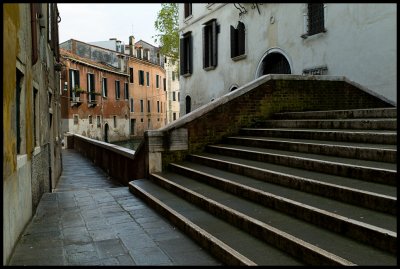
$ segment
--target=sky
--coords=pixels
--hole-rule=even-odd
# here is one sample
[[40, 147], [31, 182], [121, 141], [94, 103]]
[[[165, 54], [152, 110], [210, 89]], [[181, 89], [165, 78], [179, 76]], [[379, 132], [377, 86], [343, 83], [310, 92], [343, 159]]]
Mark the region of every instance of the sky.
[[75, 39], [84, 42], [106, 41], [112, 38], [116, 38], [126, 44], [129, 44], [129, 36], [133, 34], [136, 42], [142, 40], [153, 45], [158, 46], [153, 37], [157, 32], [154, 27], [154, 23], [157, 17], [157, 13], [161, 10], [161, 4], [157, 3], [144, 4], [140, 3], [120, 4], [112, 4], [108, 3], [98, 4], [73, 4], [59, 3], [57, 4], [61, 19], [59, 26], [59, 42], [61, 43], [70, 39]]

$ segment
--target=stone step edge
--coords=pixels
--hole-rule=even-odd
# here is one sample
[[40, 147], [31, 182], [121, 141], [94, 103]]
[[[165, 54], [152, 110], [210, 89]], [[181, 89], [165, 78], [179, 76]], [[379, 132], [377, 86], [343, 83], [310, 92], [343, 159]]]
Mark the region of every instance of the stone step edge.
[[[351, 118], [355, 118], [364, 117], [365, 114], [381, 114], [376, 118], [396, 118], [397, 107], [391, 107], [389, 108], [378, 108], [356, 109], [332, 110], [322, 110], [308, 111], [286, 112], [282, 112], [274, 113], [272, 117], [274, 118], [278, 117], [279, 118], [284, 118], [289, 116], [290, 118], [295, 117], [324, 117], [322, 118], [329, 117], [335, 117], [343, 116], [347, 118], [350, 116], [347, 114], [351, 114]], [[384, 113], [390, 114], [386, 117], [382, 117], [382, 114], [386, 114]], [[396, 115], [390, 115], [394, 113]], [[374, 117], [376, 116], [371, 116]]]
[[[325, 161], [312, 158], [300, 157], [296, 156], [250, 150], [239, 149], [226, 146], [208, 145], [207, 144], [206, 149], [211, 149], [211, 151], [224, 152], [224, 153], [213, 153], [224, 155], [233, 153], [234, 155], [229, 155], [229, 156], [241, 158], [235, 155], [243, 153], [253, 155], [252, 160], [280, 165], [285, 165], [290, 167], [334, 175], [345, 177], [349, 177], [362, 180], [384, 184], [396, 187], [397, 183], [396, 177], [397, 171], [395, 170], [378, 168], [359, 165], [353, 165], [344, 163], [329, 161]], [[312, 163], [312, 167], [307, 169], [303, 167], [308, 163]], [[263, 160], [259, 160], [258, 156], [262, 156]], [[265, 160], [266, 158], [270, 160]], [[340, 167], [340, 169], [336, 168]]]
[[180, 229], [194, 240], [205, 249], [224, 263], [228, 265], [257, 265], [257, 264], [230, 247], [220, 240], [201, 228], [154, 196], [132, 182], [129, 182], [129, 188], [130, 192], [144, 200], [148, 204]]
[[[219, 177], [171, 162], [170, 166], [172, 171], [178, 173], [184, 170], [190, 172], [190, 178], [200, 181], [224, 191], [228, 192], [254, 202], [260, 203], [267, 207], [290, 215], [332, 231], [352, 238], [361, 242], [369, 244], [381, 249], [395, 253], [397, 252], [397, 233], [366, 223], [362, 222], [302, 203], [264, 191]], [[389, 239], [389, 244], [385, 243]], [[195, 173], [197, 176], [193, 177]]]
[[[207, 208], [207, 211], [217, 217], [221, 218], [229, 223], [238, 227], [257, 238], [261, 237], [264, 242], [271, 244], [283, 251], [303, 261], [308, 264], [315, 265], [319, 265], [323, 264], [328, 265], [355, 265], [355, 264], [347, 260], [327, 251], [291, 235], [237, 211], [184, 187], [177, 184], [157, 174], [151, 174], [151, 176], [159, 185], [172, 191], [179, 196], [192, 203], [203, 208]], [[273, 240], [278, 240], [278, 243], [270, 242]], [[263, 231], [261, 234], [257, 233], [260, 229]]]
[[[192, 154], [187, 157], [195, 162], [204, 160], [208, 161], [221, 163], [228, 167], [223, 170], [241, 174], [259, 180], [303, 191], [321, 196], [322, 195], [328, 198], [334, 199], [382, 212], [397, 215], [397, 198], [389, 196], [337, 185], [331, 183], [321, 182], [314, 179], [306, 178], [265, 169], [255, 167], [242, 164], [194, 154]], [[383, 200], [386, 202], [382, 206], [375, 202], [378, 200]], [[262, 177], [256, 176], [254, 171], [262, 173]], [[392, 208], [388, 208], [385, 204], [389, 203], [395, 206]], [[356, 194], [356, 196], [353, 200], [349, 194]]]
[[[340, 145], [332, 143], [318, 143], [317, 140], [310, 140], [310, 142], [293, 141], [285, 140], [284, 138], [280, 138], [275, 139], [271, 138], [261, 138], [253, 137], [253, 138], [237, 136], [232, 136], [224, 138], [228, 141], [235, 141], [239, 141], [239, 145], [243, 145], [242, 143], [246, 141], [254, 141], [267, 144], [269, 143], [273, 144], [272, 149], [280, 149], [275, 147], [279, 144], [286, 144], [290, 149], [285, 149], [283, 150], [305, 153], [319, 154], [329, 156], [334, 156], [346, 158], [355, 158], [364, 160], [379, 161], [392, 163], [396, 163], [396, 156], [397, 150], [374, 147], [372, 143], [370, 147], [362, 147], [355, 145]], [[382, 152], [386, 152], [389, 154], [394, 154], [394, 158], [390, 156], [385, 160], [382, 160], [377, 157], [368, 157], [370, 158], [355, 156], [356, 155], [362, 155], [370, 151]], [[345, 156], [347, 155], [341, 153], [343, 149], [347, 151], [349, 150], [353, 152], [351, 157]], [[299, 150], [297, 147], [305, 146], [304, 145], [308, 147], [307, 150]], [[329, 151], [334, 151], [333, 153], [327, 152], [321, 152], [321, 148], [326, 149]], [[266, 145], [258, 145], [264, 148], [269, 147]], [[321, 140], [320, 141], [329, 142], [331, 141]], [[294, 149], [291, 147], [295, 147]]]

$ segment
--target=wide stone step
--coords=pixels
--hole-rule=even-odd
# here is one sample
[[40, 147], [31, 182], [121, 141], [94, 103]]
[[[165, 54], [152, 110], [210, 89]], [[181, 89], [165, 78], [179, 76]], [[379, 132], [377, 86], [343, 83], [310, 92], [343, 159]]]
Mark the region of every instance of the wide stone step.
[[396, 174], [396, 164], [380, 162], [366, 161], [346, 158], [342, 158], [305, 153], [259, 148], [231, 145], [220, 144], [218, 145], [210, 145], [206, 147], [207, 152], [246, 159], [254, 160], [276, 164], [329, 174], [347, 177], [391, 185], [397, 185]]
[[[272, 186], [268, 183], [258, 181], [248, 177], [242, 177], [238, 180], [231, 179], [239, 176], [189, 162], [184, 162], [180, 164], [170, 164], [170, 170], [176, 173], [205, 183], [222, 190], [252, 201], [278, 211], [303, 220], [340, 234], [347, 236], [373, 246], [395, 253], [397, 244], [397, 237], [395, 232], [396, 226], [396, 217], [369, 210], [361, 209], [354, 206], [345, 204], [305, 193], [297, 191], [289, 190], [292, 196], [288, 195], [286, 188], [279, 186]], [[352, 215], [356, 211], [361, 211], [373, 221], [362, 222], [361, 219], [352, 219]], [[320, 204], [324, 202], [328, 205], [329, 210], [321, 209]], [[392, 223], [392, 231], [384, 228], [388, 223]], [[316, 207], [307, 203], [310, 199], [318, 206]], [[342, 208], [341, 213], [333, 213]], [[371, 225], [376, 222], [379, 226]], [[278, 190], [272, 193], [272, 189]]]
[[277, 128], [304, 128], [337, 129], [347, 129], [370, 130], [396, 130], [397, 126], [397, 119], [377, 118], [364, 118], [362, 119], [326, 119], [312, 120], [314, 119], [306, 120], [267, 120], [257, 123], [254, 127]]
[[304, 265], [304, 263], [282, 251], [267, 244], [261, 240], [248, 235], [245, 231], [231, 225], [189, 202], [177, 195], [147, 179], [142, 179], [129, 182], [129, 188], [132, 193], [145, 201], [158, 212], [165, 217], [174, 225], [186, 233], [203, 248], [208, 251], [226, 265]]
[[[267, 243], [274, 246], [303, 261], [308, 264], [329, 264], [344, 265], [359, 264], [359, 265], [376, 263], [381, 264], [396, 264], [396, 256], [374, 248], [366, 244], [362, 244], [358, 242], [328, 231], [319, 227], [270, 209], [253, 202], [246, 200], [212, 187], [208, 185], [174, 173], [165, 172], [165, 173], [152, 175], [152, 179], [162, 186], [220, 218], [258, 238], [263, 240]], [[368, 262], [365, 256], [369, 255]]]
[[367, 130], [350, 130], [328, 129], [324, 130], [318, 129], [311, 129], [273, 128], [275, 129], [267, 128], [242, 128], [239, 133], [240, 135], [273, 137], [286, 138], [306, 139], [310, 140], [339, 141], [359, 143], [389, 144], [393, 145], [397, 145], [397, 131]]
[[278, 165], [256, 161], [248, 160], [239, 158], [208, 153], [203, 153], [199, 154], [192, 154], [187, 157], [189, 161], [236, 174], [251, 177], [258, 180], [283, 186], [305, 192], [310, 193], [348, 203], [391, 214], [397, 214], [397, 205], [396, 195], [397, 191], [395, 186], [390, 186], [364, 181], [342, 177], [335, 176]]
[[227, 144], [241, 145], [245, 146], [266, 148], [300, 152], [327, 155], [348, 158], [355, 158], [365, 160], [379, 161], [386, 162], [396, 163], [397, 147], [396, 145], [353, 143], [346, 142], [324, 141], [313, 140], [280, 138], [245, 136], [232, 136], [224, 139], [223, 142]]
[[363, 118], [397, 118], [397, 108], [372, 108], [368, 109], [364, 109], [342, 110], [315, 111], [294, 112], [290, 112], [276, 113], [272, 115], [272, 118], [277, 119], [330, 119]]

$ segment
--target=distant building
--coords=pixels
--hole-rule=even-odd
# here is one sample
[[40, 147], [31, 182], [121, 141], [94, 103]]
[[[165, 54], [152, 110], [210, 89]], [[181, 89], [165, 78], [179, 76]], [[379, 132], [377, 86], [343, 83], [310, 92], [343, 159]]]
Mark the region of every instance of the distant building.
[[14, 3], [12, 4], [3, 4], [3, 151], [3, 265], [7, 264], [16, 242], [35, 212], [43, 193], [50, 192], [55, 188], [61, 174], [62, 168], [61, 152], [62, 144], [62, 136], [60, 122], [60, 70], [58, 40], [58, 24], [60, 17], [56, 3]]
[[[100, 79], [105, 77], [104, 71], [98, 73], [93, 66], [107, 71], [109, 76], [113, 73], [112, 78], [107, 78], [108, 88], [108, 96], [97, 96], [96, 104], [88, 104], [90, 100], [86, 98], [78, 103], [72, 99], [68, 103], [63, 103], [63, 131], [68, 131], [101, 140], [110, 142], [124, 140], [137, 137], [143, 137], [145, 131], [151, 129], [158, 129], [166, 124], [166, 87], [164, 61], [158, 52], [157, 48], [143, 41], [135, 42], [131, 35], [129, 47], [123, 46], [124, 53], [117, 51], [115, 46], [114, 40], [93, 42], [95, 45], [71, 39], [60, 44], [64, 55], [74, 58], [68, 61], [70, 70], [79, 70], [80, 86], [87, 90], [87, 73], [93, 73], [95, 90], [100, 92], [101, 83]], [[120, 95], [118, 100], [115, 93], [116, 89], [112, 81], [120, 79]], [[88, 122], [100, 116], [100, 127], [91, 126]], [[67, 94], [71, 98], [75, 97], [67, 84]], [[63, 83], [68, 82], [68, 78], [64, 78]], [[118, 123], [114, 128], [114, 118]], [[84, 69], [83, 65], [92, 67]], [[72, 77], [69, 73], [64, 77]], [[71, 63], [77, 63], [79, 58], [78, 66]], [[113, 89], [111, 95], [109, 89]], [[118, 78], [123, 75], [124, 79]], [[98, 109], [103, 106], [102, 110]]]
[[181, 100], [181, 114], [185, 114], [265, 74], [276, 73], [304, 75], [328, 75], [343, 76], [368, 88], [379, 95], [396, 102], [397, 83], [397, 54], [396, 27], [397, 9], [396, 4], [307, 3], [202, 3], [185, 3], [179, 5], [180, 58], [181, 78], [180, 82]]
[[175, 60], [169, 57], [165, 57], [164, 63], [165, 62], [164, 66], [166, 71], [166, 77], [167, 85], [166, 89], [167, 93], [167, 123], [174, 121], [180, 117], [180, 101], [179, 78], [179, 60]]
[[61, 82], [63, 89], [61, 106], [62, 112], [62, 120], [63, 132], [69, 132], [79, 134], [91, 138], [103, 141], [110, 142], [125, 140], [129, 140], [129, 102], [128, 75], [117, 68], [94, 61], [77, 55], [64, 49], [60, 49], [62, 62], [65, 67], [62, 73]]
[[128, 59], [130, 98], [130, 105], [131, 137], [143, 137], [145, 131], [163, 127], [166, 123], [166, 114], [167, 105], [166, 98], [166, 77], [163, 60], [159, 53], [157, 48], [143, 41], [135, 42], [134, 37], [131, 35], [129, 43], [130, 44], [126, 51], [129, 55]]

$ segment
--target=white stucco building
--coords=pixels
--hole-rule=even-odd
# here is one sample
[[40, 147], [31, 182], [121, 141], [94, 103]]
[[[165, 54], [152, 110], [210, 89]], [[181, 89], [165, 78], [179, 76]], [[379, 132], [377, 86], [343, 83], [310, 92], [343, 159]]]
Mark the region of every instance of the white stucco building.
[[279, 4], [272, 3], [256, 4], [245, 3], [241, 4], [207, 3], [195, 4], [185, 3], [179, 5], [180, 65], [181, 116], [193, 110], [265, 74], [271, 73], [306, 74], [344, 76], [353, 81], [396, 103], [397, 57], [397, 30], [396, 25], [397, 9], [396, 4], [350, 4], [322, 3], [308, 4], [295, 3]]
[[167, 116], [166, 118], [168, 123], [172, 122], [180, 117], [180, 101], [179, 78], [179, 74], [178, 70], [179, 64], [179, 60], [174, 60], [169, 57], [165, 57], [165, 62], [164, 67], [166, 71], [166, 81], [167, 85], [166, 89], [167, 93]]

